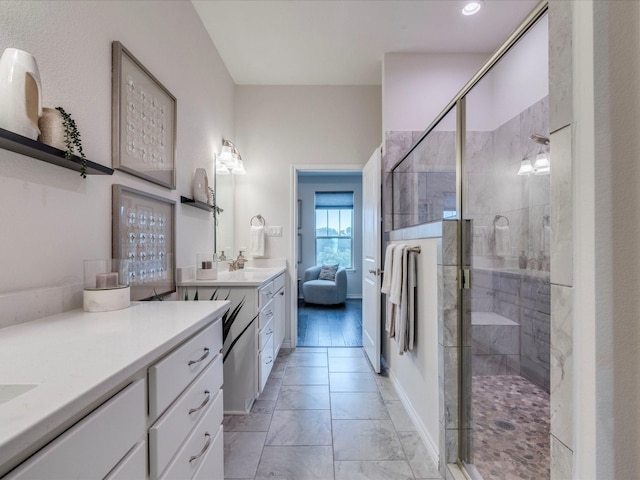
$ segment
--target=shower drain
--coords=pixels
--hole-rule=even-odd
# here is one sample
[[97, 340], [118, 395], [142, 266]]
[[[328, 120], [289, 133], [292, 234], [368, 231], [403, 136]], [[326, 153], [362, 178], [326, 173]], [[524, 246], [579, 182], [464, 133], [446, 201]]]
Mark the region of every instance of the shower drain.
[[496, 420], [494, 423], [496, 426], [504, 430], [510, 431], [515, 430], [515, 426], [511, 423], [507, 421], [501, 420]]

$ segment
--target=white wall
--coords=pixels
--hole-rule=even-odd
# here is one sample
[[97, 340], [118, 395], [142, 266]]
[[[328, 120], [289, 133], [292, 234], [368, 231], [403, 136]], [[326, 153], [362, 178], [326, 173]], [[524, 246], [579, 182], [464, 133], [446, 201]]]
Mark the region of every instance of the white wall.
[[[581, 43], [574, 43], [574, 106], [576, 141], [573, 167], [575, 171], [574, 183], [575, 252], [574, 256], [575, 300], [575, 383], [577, 403], [573, 425], [577, 442], [575, 478], [636, 478], [640, 469], [640, 409], [640, 383], [638, 372], [640, 361], [640, 297], [639, 253], [640, 227], [640, 170], [638, 163], [640, 144], [637, 128], [640, 118], [640, 94], [638, 90], [640, 79], [640, 5], [636, 2], [596, 1], [586, 6], [577, 1], [573, 22], [584, 20], [584, 27], [594, 26], [590, 32], [578, 27]], [[585, 96], [593, 87], [593, 96]]]
[[[364, 165], [382, 141], [381, 112], [381, 88], [374, 86], [313, 87], [309, 86], [237, 86], [236, 91], [236, 144], [243, 157], [247, 175], [236, 178], [236, 227], [235, 241], [237, 246], [248, 244], [249, 222], [253, 215], [262, 214], [269, 225], [283, 226], [283, 237], [268, 237], [267, 256], [274, 258], [287, 258], [290, 280], [295, 285], [297, 277], [296, 264], [291, 247], [296, 237], [296, 227], [292, 223], [291, 213], [295, 199], [292, 178], [292, 165], [323, 166]], [[290, 308], [286, 316], [290, 319]]]
[[424, 131], [451, 100], [489, 58], [489, 54], [425, 54], [403, 53], [385, 53], [383, 64], [383, 121], [384, 131]]
[[315, 250], [315, 192], [332, 191], [354, 191], [353, 255], [353, 268], [347, 271], [348, 281], [348, 288], [347, 292], [348, 298], [362, 298], [362, 292], [362, 174], [343, 174], [338, 176], [334, 175], [328, 176], [310, 176], [298, 175], [298, 197], [301, 201], [302, 209], [302, 225], [299, 231], [302, 235], [302, 261], [298, 266], [298, 274], [300, 279], [304, 279], [304, 271], [308, 268], [316, 265]]
[[414, 351], [399, 355], [395, 339], [386, 339], [388, 343], [388, 351], [385, 358], [392, 377], [409, 412], [432, 453], [436, 455], [440, 447], [439, 416], [438, 343], [438, 307], [437, 258], [438, 238], [411, 240], [411, 246], [421, 246], [421, 252], [417, 257], [418, 263], [416, 337]]
[[0, 215], [0, 264], [4, 273], [0, 278], [0, 294], [35, 287], [82, 281], [82, 259], [111, 257], [111, 184], [120, 183], [177, 201], [177, 266], [193, 263], [196, 252], [212, 248], [213, 220], [205, 212], [178, 204], [180, 195], [190, 196], [194, 168], [205, 167], [213, 179], [213, 153], [220, 150], [222, 136], [234, 138], [234, 84], [190, 2], [147, 1], [143, 2], [104, 1], [100, 2], [4, 2], [0, 4], [0, 50], [13, 46], [30, 52], [38, 60], [45, 107], [61, 105], [73, 115], [81, 132], [84, 150], [90, 160], [111, 167], [111, 41], [119, 40], [152, 72], [177, 99], [177, 190], [171, 191], [117, 171], [113, 176], [91, 176], [84, 180], [75, 172], [2, 150], [0, 154]]

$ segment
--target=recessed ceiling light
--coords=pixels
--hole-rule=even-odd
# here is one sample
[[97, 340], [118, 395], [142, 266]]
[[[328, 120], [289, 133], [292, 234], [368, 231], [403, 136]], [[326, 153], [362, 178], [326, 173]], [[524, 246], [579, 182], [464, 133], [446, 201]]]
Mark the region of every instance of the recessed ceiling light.
[[470, 16], [468, 15], [473, 15], [479, 12], [482, 7], [484, 1], [480, 0], [474, 0], [466, 3], [462, 10], [462, 14], [465, 15]]

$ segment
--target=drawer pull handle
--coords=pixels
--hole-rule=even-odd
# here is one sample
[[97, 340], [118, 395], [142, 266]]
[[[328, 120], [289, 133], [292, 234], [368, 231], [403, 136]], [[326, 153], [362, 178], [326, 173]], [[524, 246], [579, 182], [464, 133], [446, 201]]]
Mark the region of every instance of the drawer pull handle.
[[203, 408], [209, 403], [211, 396], [210, 392], [207, 390], [205, 390], [206, 398], [201, 405], [196, 408], [193, 408], [188, 411], [188, 414], [191, 415], [191, 414], [199, 411]]
[[282, 291], [278, 294], [282, 296], [284, 295], [284, 291]]
[[266, 334], [267, 336], [272, 334], [273, 332], [273, 331], [271, 328], [269, 331], [265, 332], [265, 336]]
[[204, 352], [203, 356], [196, 360], [190, 360], [188, 363], [189, 366], [200, 362], [204, 360], [208, 357], [210, 352], [209, 350], [210, 349], [205, 347], [204, 349], [205, 353]]
[[209, 433], [205, 433], [204, 437], [205, 436], [207, 440], [204, 446], [200, 452], [196, 455], [190, 457], [189, 459], [189, 463], [201, 457], [208, 449], [210, 445], [211, 441], [211, 439]]
[[272, 312], [271, 310], [266, 313], [266, 314], [268, 317], [272, 317], [273, 315], [273, 310]]
[[265, 362], [265, 365], [267, 365], [273, 362], [273, 357], [271, 357], [270, 356], [269, 361]]

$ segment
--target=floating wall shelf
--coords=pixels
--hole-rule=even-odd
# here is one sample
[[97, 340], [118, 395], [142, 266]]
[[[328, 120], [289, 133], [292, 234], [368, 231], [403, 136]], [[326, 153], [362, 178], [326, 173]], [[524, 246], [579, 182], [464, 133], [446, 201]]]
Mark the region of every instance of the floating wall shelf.
[[[0, 148], [8, 150], [46, 162], [79, 172], [81, 171], [82, 162], [81, 158], [75, 155], [71, 160], [67, 160], [63, 151], [48, 145], [0, 128]], [[87, 175], [112, 175], [114, 170], [108, 167], [87, 160]]]
[[180, 198], [181, 203], [210, 212], [214, 211], [212, 206], [208, 204], [203, 202], [197, 201], [193, 199], [182, 196]]

